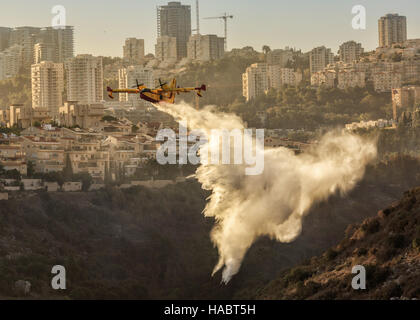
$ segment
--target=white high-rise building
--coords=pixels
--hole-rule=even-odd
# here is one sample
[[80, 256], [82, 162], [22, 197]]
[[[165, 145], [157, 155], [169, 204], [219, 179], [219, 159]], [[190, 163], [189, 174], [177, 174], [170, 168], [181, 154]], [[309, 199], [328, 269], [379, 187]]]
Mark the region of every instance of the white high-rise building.
[[256, 63], [248, 67], [242, 77], [243, 81], [243, 96], [249, 101], [255, 98], [260, 95], [264, 94], [269, 89], [268, 70], [268, 65], [265, 63]]
[[99, 102], [103, 100], [103, 71], [102, 58], [93, 56], [88, 54], [82, 54], [70, 59], [65, 62], [65, 66], [67, 85], [67, 101], [76, 101], [82, 104], [91, 104]]
[[[138, 81], [139, 84], [143, 84], [149, 88], [153, 88], [155, 84], [154, 72], [152, 68], [149, 68], [141, 66], [128, 66], [130, 67], [119, 69], [119, 88], [131, 88], [136, 86]], [[145, 105], [144, 100], [140, 99], [139, 95], [129, 94], [125, 93], [119, 93], [119, 100], [125, 102], [130, 101], [137, 105]]]
[[354, 41], [350, 41], [343, 43], [340, 47], [339, 51], [340, 61], [344, 62], [345, 63], [351, 63], [359, 60], [364, 51], [361, 44]]
[[334, 55], [331, 51], [331, 49], [324, 47], [326, 46], [323, 46], [315, 48], [310, 52], [310, 70], [311, 74], [316, 72], [321, 71], [330, 64], [334, 62]]
[[13, 77], [17, 75], [22, 65], [23, 53], [23, 48], [18, 45], [14, 45], [10, 47], [2, 52], [0, 52], [0, 80], [2, 80]]
[[32, 106], [34, 109], [41, 108], [47, 109], [52, 117], [57, 116], [59, 109], [63, 103], [64, 81], [64, 68], [62, 63], [56, 63], [45, 61], [38, 64], [33, 64], [31, 68], [32, 94]]
[[125, 40], [125, 44], [123, 47], [123, 59], [131, 63], [141, 63], [144, 61], [145, 51], [144, 39], [129, 38]]
[[155, 47], [155, 56], [158, 60], [163, 62], [174, 63], [176, 62], [178, 58], [177, 53], [177, 39], [174, 37], [164, 36], [157, 38], [157, 43]]
[[188, 43], [188, 57], [190, 60], [203, 61], [217, 60], [223, 57], [224, 53], [224, 38], [219, 37], [216, 35], [203, 35], [197, 34], [191, 36]]
[[407, 20], [405, 16], [400, 16], [397, 14], [388, 14], [385, 16], [380, 18], [378, 22], [379, 40], [379, 47], [386, 47], [390, 46], [395, 43], [401, 43], [407, 40]]

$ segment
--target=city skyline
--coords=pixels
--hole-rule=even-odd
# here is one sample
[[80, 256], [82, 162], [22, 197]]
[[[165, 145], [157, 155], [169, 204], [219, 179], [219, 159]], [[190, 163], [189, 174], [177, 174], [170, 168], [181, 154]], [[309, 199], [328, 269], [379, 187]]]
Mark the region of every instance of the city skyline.
[[[397, 13], [407, 17], [408, 27], [408, 38], [420, 38], [420, 13], [415, 10], [414, 1], [402, 0], [397, 3], [390, 1], [349, 1], [339, 4], [329, 0], [319, 3], [307, 0], [301, 0], [285, 6], [285, 1], [264, 0], [257, 5], [251, 1], [232, 1], [228, 3], [218, 0], [210, 2], [201, 0], [200, 5], [200, 28], [202, 34], [215, 34], [223, 37], [223, 25], [221, 21], [201, 19], [205, 17], [217, 16], [226, 11], [234, 15], [234, 19], [229, 21], [229, 49], [251, 46], [260, 51], [263, 45], [268, 45], [272, 48], [294, 47], [306, 52], [317, 46], [324, 45], [329, 48], [336, 54], [340, 44], [349, 40], [359, 41], [368, 52], [378, 47], [378, 19], [388, 13]], [[87, 53], [104, 56], [122, 56], [122, 46], [126, 38], [135, 37], [145, 40], [146, 53], [153, 53], [157, 38], [156, 5], [165, 5], [169, 1], [137, 1], [129, 0], [116, 6], [109, 0], [100, 1], [95, 0], [88, 2], [62, 0], [61, 4], [67, 9], [67, 25], [75, 26], [75, 54]], [[42, 27], [49, 26], [52, 18], [51, 10], [53, 6], [57, 5], [56, 1], [46, 0], [41, 4], [23, 0], [19, 0], [7, 5], [0, 15], [3, 27], [33, 26]], [[351, 10], [353, 6], [358, 4], [365, 5], [367, 12], [367, 30], [353, 30], [351, 26], [352, 15]], [[195, 1], [189, 0], [180, 3], [192, 6], [192, 28], [195, 29]], [[26, 9], [24, 13], [20, 11], [23, 5]], [[303, 19], [292, 19], [300, 15]], [[274, 10], [266, 10], [269, 5]], [[253, 19], [258, 25], [250, 23]], [[97, 28], [92, 28], [93, 21]], [[102, 10], [96, 10], [100, 6]]]

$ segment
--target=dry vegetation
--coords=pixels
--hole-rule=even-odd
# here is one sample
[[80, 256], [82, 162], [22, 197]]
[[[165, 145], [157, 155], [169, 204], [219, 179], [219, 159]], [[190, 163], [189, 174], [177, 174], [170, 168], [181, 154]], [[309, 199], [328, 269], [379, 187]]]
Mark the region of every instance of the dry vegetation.
[[[280, 277], [258, 292], [255, 297], [259, 299], [399, 299], [407, 299], [420, 298], [420, 187], [405, 193], [401, 201], [393, 203], [390, 207], [379, 211], [376, 217], [369, 218], [359, 225], [351, 225], [347, 228], [345, 238], [336, 246], [326, 251], [323, 255], [310, 259], [307, 263], [284, 272]], [[367, 290], [352, 290], [351, 281], [354, 276], [351, 271], [354, 265], [362, 265], [366, 267]]]

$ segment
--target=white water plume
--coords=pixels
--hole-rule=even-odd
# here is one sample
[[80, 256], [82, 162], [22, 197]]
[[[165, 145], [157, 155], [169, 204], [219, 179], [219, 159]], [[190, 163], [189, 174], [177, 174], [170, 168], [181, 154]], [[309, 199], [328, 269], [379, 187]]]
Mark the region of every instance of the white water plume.
[[[214, 269], [213, 274], [223, 268], [222, 280], [226, 283], [238, 272], [246, 252], [258, 237], [266, 236], [284, 243], [293, 241], [301, 232], [303, 219], [313, 204], [325, 200], [331, 195], [338, 191], [343, 194], [351, 190], [364, 175], [366, 165], [377, 156], [376, 141], [364, 139], [355, 134], [342, 131], [335, 131], [324, 135], [316, 145], [299, 155], [286, 148], [267, 148], [263, 151], [265, 168], [262, 174], [254, 176], [246, 175], [242, 165], [217, 165], [211, 164], [201, 165], [197, 170], [195, 176], [202, 185], [202, 188], [212, 192], [204, 211], [205, 216], [215, 218], [216, 224], [211, 233], [211, 238], [219, 253], [219, 261]], [[230, 129], [244, 128], [241, 119], [235, 115], [223, 113], [213, 113], [209, 107], [198, 111], [184, 102], [174, 105], [156, 105], [158, 109], [171, 115], [177, 120], [187, 121], [189, 128], [209, 130], [214, 129]]]

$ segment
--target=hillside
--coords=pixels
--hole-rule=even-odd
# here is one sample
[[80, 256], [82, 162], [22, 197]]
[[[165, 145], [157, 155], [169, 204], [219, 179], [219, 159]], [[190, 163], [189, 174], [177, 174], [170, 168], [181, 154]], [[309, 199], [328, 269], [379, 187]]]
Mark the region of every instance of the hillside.
[[[263, 237], [248, 251], [240, 271], [227, 286], [220, 284], [221, 277], [220, 272], [211, 278], [211, 272], [218, 258], [217, 251], [210, 242], [209, 233], [215, 222], [201, 215], [208, 195], [195, 181], [169, 186], [161, 190], [151, 190], [140, 187], [124, 190], [111, 188], [101, 191], [86, 193], [23, 193], [7, 201], [0, 201], [0, 298], [51, 299], [55, 298], [86, 299], [223, 299], [255, 297], [255, 288], [261, 288], [280, 275], [282, 270], [298, 265], [303, 261], [321, 253], [339, 241], [350, 224], [359, 223], [399, 197], [404, 191], [420, 184], [419, 161], [408, 158], [398, 158], [388, 162], [369, 167], [364, 180], [346, 198], [336, 195], [313, 208], [305, 220], [302, 234], [294, 243], [282, 244]], [[52, 290], [50, 286], [52, 266], [57, 264], [65, 265], [67, 274], [67, 290], [59, 292]], [[13, 289], [17, 280], [25, 280], [31, 282], [31, 293], [26, 297], [19, 295]], [[260, 297], [278, 298], [273, 294], [265, 294]]]
[[[313, 258], [306, 263], [292, 269], [284, 271], [282, 275], [265, 287], [257, 292], [254, 298], [259, 299], [407, 299], [420, 298], [420, 187], [405, 193], [403, 198], [377, 213], [377, 216], [367, 219], [359, 225], [352, 225], [347, 228], [345, 238], [336, 246], [330, 249], [320, 256]], [[351, 274], [352, 267], [356, 265], [365, 266], [367, 286], [366, 290], [353, 290], [351, 286], [352, 279], [355, 275]]]

